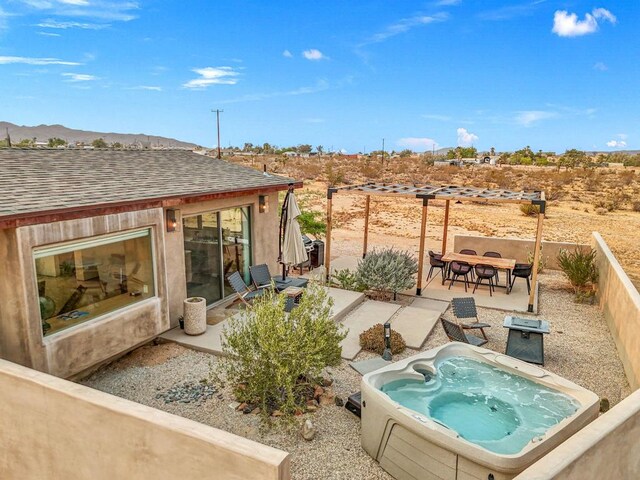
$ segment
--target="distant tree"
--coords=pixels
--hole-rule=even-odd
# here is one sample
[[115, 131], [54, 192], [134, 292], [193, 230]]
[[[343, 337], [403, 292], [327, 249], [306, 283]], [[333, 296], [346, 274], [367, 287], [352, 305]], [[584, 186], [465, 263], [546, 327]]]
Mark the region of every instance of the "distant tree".
[[33, 139], [23, 139], [14, 146], [21, 148], [25, 148], [32, 147], [34, 144], [35, 143]]
[[477, 154], [477, 149], [474, 147], [463, 147], [459, 146], [454, 149], [449, 151], [446, 158], [451, 159], [472, 158], [476, 158]]
[[588, 164], [589, 159], [586, 152], [575, 149], [565, 150], [565, 152], [558, 161], [558, 166], [564, 166], [568, 168], [573, 168], [578, 166]]
[[413, 151], [409, 149], [405, 149], [401, 151], [400, 150], [399, 155], [402, 159], [403, 158], [409, 157], [413, 155]]
[[66, 146], [67, 142], [64, 140], [57, 137], [53, 137], [48, 139], [48, 147], [53, 148], [55, 148], [59, 146]]
[[108, 148], [108, 146], [106, 142], [103, 138], [100, 138], [93, 140], [91, 144], [94, 148]]
[[111, 148], [116, 149], [122, 149], [123, 147], [123, 145], [119, 142], [114, 142], [111, 144]]
[[324, 150], [324, 147], [321, 145], [320, 145], [316, 147], [316, 149], [319, 155], [322, 155]]
[[312, 146], [308, 144], [300, 144], [302, 145], [298, 145], [297, 149], [298, 153], [300, 153], [307, 154], [311, 152], [312, 148]]
[[268, 143], [264, 143], [262, 147], [262, 149], [263, 153], [270, 154], [274, 152], [274, 148]]
[[493, 156], [495, 156], [496, 152], [495, 151], [495, 147], [491, 147], [490, 151], [490, 155]]
[[242, 151], [245, 152], [250, 152], [252, 151], [254, 147], [252, 143], [249, 142], [245, 142]]

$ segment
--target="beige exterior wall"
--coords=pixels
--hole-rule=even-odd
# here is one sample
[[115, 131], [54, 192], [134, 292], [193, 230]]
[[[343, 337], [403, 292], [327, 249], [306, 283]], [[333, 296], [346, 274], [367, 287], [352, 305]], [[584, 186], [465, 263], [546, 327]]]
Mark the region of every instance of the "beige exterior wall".
[[178, 317], [183, 314], [183, 302], [187, 297], [185, 271], [184, 246], [184, 239], [182, 229], [182, 216], [188, 216], [236, 207], [247, 206], [251, 207], [252, 227], [251, 237], [252, 241], [252, 264], [267, 263], [272, 274], [276, 275], [279, 269], [277, 260], [279, 236], [278, 192], [268, 193], [268, 211], [264, 213], [259, 212], [259, 195], [238, 197], [183, 205], [176, 209], [178, 227], [175, 232], [166, 233], [165, 243], [166, 247], [167, 271], [172, 273], [169, 277], [169, 307], [171, 326], [178, 326]]
[[565, 480], [608, 479], [640, 479], [640, 389], [633, 393], [608, 412], [602, 415], [516, 477], [515, 480], [544, 480], [548, 479]]
[[287, 453], [211, 427], [113, 396], [5, 361], [0, 359], [0, 479], [38, 479], [93, 480], [136, 479], [173, 480], [177, 479], [220, 480], [285, 480], [290, 478], [289, 457]]
[[[266, 213], [259, 213], [258, 195], [238, 197], [184, 205], [178, 210], [178, 229], [174, 232], [165, 232], [165, 210], [161, 208], [0, 230], [0, 263], [2, 270], [0, 277], [0, 357], [57, 376], [67, 378], [120, 355], [149, 340], [178, 324], [178, 318], [183, 312], [183, 301], [186, 297], [186, 285], [181, 215], [190, 215], [241, 206], [251, 206], [252, 224], [252, 263], [268, 263], [274, 275], [278, 270], [278, 193], [269, 193], [269, 207]], [[82, 239], [145, 227], [152, 229], [156, 279], [156, 296], [43, 338], [40, 317], [33, 253], [35, 247]]]
[[619, 356], [622, 362], [631, 387], [634, 390], [640, 388], [640, 294], [631, 281], [599, 233], [593, 232], [593, 244], [596, 251], [599, 276], [597, 296], [612, 335], [616, 344]]
[[[516, 238], [498, 237], [490, 237], [463, 235], [455, 235], [454, 240], [454, 251], [458, 252], [462, 249], [473, 249], [480, 255], [487, 251], [497, 251], [505, 258], [513, 258], [519, 263], [527, 263], [527, 252], [533, 252], [535, 245], [535, 240], [528, 240]], [[574, 250], [577, 244], [564, 242], [560, 242], [542, 241], [542, 252], [543, 256], [547, 261], [546, 268], [555, 270], [560, 269], [556, 259], [560, 249], [570, 250]], [[589, 246], [584, 244], [578, 244], [582, 248], [589, 248]]]

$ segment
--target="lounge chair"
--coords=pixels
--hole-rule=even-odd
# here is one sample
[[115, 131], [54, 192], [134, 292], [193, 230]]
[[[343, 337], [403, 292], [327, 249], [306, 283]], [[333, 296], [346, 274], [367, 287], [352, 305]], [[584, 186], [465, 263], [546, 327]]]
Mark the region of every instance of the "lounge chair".
[[305, 288], [308, 283], [308, 279], [288, 277], [284, 282], [281, 277], [273, 277], [270, 272], [267, 264], [260, 264], [258, 265], [250, 266], [249, 269], [253, 284], [257, 288], [262, 288], [269, 287], [273, 284], [278, 292], [280, 292], [290, 286]]
[[492, 325], [479, 322], [478, 315], [474, 298], [470, 297], [463, 298], [454, 298], [451, 302], [453, 312], [457, 320], [472, 319], [476, 320], [468, 323], [460, 323], [460, 326], [464, 329], [479, 329], [484, 339], [488, 339], [484, 330], [484, 328], [488, 328]]
[[227, 280], [242, 302], [249, 306], [249, 302], [260, 296], [264, 294], [268, 290], [265, 288], [259, 288], [255, 290], [250, 290], [244, 281], [242, 277], [238, 271], [232, 273], [227, 276]]
[[488, 340], [477, 337], [473, 335], [466, 334], [461, 326], [455, 323], [449, 321], [441, 317], [440, 319], [446, 334], [450, 341], [455, 341], [470, 344], [476, 346], [480, 346], [486, 344]]

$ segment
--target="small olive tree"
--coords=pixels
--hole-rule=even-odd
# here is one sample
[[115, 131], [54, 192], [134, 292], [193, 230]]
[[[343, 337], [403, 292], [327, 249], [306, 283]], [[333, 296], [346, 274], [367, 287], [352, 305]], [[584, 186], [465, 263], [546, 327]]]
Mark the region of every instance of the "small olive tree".
[[413, 255], [406, 251], [395, 250], [393, 247], [388, 249], [374, 250], [366, 255], [364, 259], [360, 261], [356, 275], [357, 281], [368, 289], [379, 293], [392, 292], [394, 301], [398, 292], [412, 288], [415, 284], [415, 275], [418, 269], [416, 260]]
[[324, 367], [338, 365], [341, 358], [340, 342], [347, 336], [339, 323], [333, 321], [330, 315], [332, 301], [324, 288], [311, 285], [305, 291], [298, 306], [289, 313], [285, 313], [286, 295], [270, 292], [255, 300], [253, 306], [247, 309], [240, 319], [232, 319], [224, 331], [223, 351], [227, 355], [219, 364], [219, 371], [233, 387], [237, 400], [258, 406], [265, 418], [277, 410], [290, 417], [299, 409], [304, 409], [309, 390], [313, 391], [313, 384], [318, 382]]

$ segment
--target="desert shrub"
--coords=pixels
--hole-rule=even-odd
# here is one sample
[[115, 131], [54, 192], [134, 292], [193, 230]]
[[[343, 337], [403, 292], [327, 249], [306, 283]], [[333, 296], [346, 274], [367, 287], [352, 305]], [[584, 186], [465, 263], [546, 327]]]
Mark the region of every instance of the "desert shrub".
[[596, 256], [596, 251], [592, 249], [582, 249], [577, 247], [571, 252], [562, 248], [557, 257], [558, 262], [561, 269], [567, 277], [576, 295], [579, 300], [593, 296], [594, 288], [598, 278], [598, 270], [595, 262]]
[[538, 205], [528, 204], [520, 204], [520, 211], [526, 216], [537, 216], [540, 212], [540, 208]]
[[342, 269], [344, 270], [339, 270], [333, 273], [331, 277], [332, 282], [339, 288], [355, 291], [361, 292], [365, 290], [366, 286], [361, 284], [358, 279], [356, 273], [348, 269]]
[[640, 201], [633, 201], [632, 204], [632, 210], [635, 212], [640, 212]]
[[[360, 346], [365, 350], [373, 352], [382, 355], [385, 347], [384, 338], [384, 325], [379, 323], [361, 333], [359, 337], [360, 341]], [[407, 346], [401, 335], [392, 328], [391, 333], [391, 354], [397, 354], [403, 352]]]
[[309, 391], [320, 377], [324, 367], [338, 365], [341, 357], [340, 342], [346, 335], [339, 323], [333, 321], [330, 316], [332, 301], [323, 288], [313, 285], [306, 289], [298, 307], [294, 308], [289, 314], [285, 314], [286, 295], [269, 293], [256, 300], [251, 308], [246, 309], [241, 319], [231, 319], [229, 325], [224, 328], [223, 350], [226, 355], [219, 363], [217, 375], [222, 376], [234, 387], [234, 393], [238, 401], [258, 406], [265, 418], [277, 409], [287, 417], [304, 408]]
[[594, 210], [596, 214], [600, 215], [604, 215], [608, 213], [608, 211], [606, 208], [600, 207], [598, 207]]
[[394, 301], [398, 292], [411, 288], [415, 285], [414, 275], [417, 273], [417, 260], [407, 251], [401, 251], [391, 248], [380, 250], [374, 250], [368, 253], [366, 257], [360, 262], [356, 274], [357, 280], [369, 290], [375, 291], [379, 293], [392, 292]]

